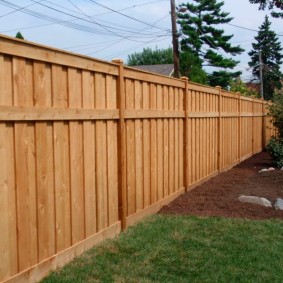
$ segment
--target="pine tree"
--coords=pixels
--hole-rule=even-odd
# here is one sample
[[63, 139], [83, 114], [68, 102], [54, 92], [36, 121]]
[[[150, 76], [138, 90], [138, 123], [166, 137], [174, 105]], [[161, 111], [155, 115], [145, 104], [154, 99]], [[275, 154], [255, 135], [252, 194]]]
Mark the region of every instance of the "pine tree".
[[259, 53], [261, 49], [261, 59], [263, 78], [263, 91], [264, 99], [268, 100], [272, 98], [276, 89], [280, 89], [282, 87], [281, 83], [281, 79], [282, 75], [280, 71], [280, 66], [283, 61], [282, 48], [278, 38], [275, 32], [270, 29], [271, 23], [266, 15], [264, 23], [260, 26], [258, 34], [255, 38], [256, 42], [252, 44], [253, 49], [248, 53], [251, 59], [248, 66], [252, 67], [252, 72], [255, 79], [258, 80], [260, 79], [260, 70]]
[[229, 23], [232, 19], [227, 12], [220, 11], [225, 2], [217, 2], [217, 0], [192, 0], [191, 2], [185, 3], [179, 5], [179, 10], [185, 6], [187, 10], [185, 13], [179, 12], [177, 14], [179, 23], [181, 27], [181, 47], [183, 52], [189, 52], [200, 59], [202, 67], [207, 66], [216, 67], [218, 70], [209, 75], [208, 79], [211, 85], [219, 85], [223, 87], [227, 87], [231, 79], [239, 76], [241, 72], [230, 72], [226, 70], [233, 69], [237, 64], [239, 62], [231, 58], [227, 58], [223, 53], [229, 54], [233, 56], [240, 54], [244, 51], [240, 46], [232, 46], [230, 42], [233, 35], [225, 35], [224, 30], [214, 27], [220, 24]]
[[259, 9], [262, 10], [268, 9], [271, 10], [271, 15], [276, 18], [283, 18], [283, 1], [281, 0], [250, 0], [250, 3], [255, 4], [259, 4]]
[[22, 34], [20, 33], [22, 32], [17, 32], [16, 36], [14, 37], [16, 38], [25, 40], [24, 39], [24, 38]]

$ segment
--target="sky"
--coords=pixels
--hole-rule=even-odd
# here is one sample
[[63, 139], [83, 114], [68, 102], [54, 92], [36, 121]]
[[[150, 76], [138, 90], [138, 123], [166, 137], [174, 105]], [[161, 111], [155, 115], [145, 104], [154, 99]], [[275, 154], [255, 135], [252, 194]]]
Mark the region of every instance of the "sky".
[[[170, 9], [170, 0], [51, 0], [0, 0], [0, 34], [14, 36], [19, 30], [27, 40], [41, 44], [109, 61], [117, 58], [126, 60], [129, 54], [142, 51], [146, 47], [163, 49], [172, 46], [172, 39]], [[269, 11], [259, 11], [257, 5], [250, 4], [248, 0], [226, 0], [222, 10], [229, 13], [234, 19], [229, 23], [221, 26], [227, 34], [234, 34], [231, 42], [244, 48], [245, 52], [235, 57], [240, 63], [236, 69], [243, 72], [242, 79], [246, 81], [252, 79], [251, 71], [248, 67], [249, 57], [247, 53], [252, 49], [251, 45], [259, 27], [264, 20], [265, 15], [269, 15]], [[277, 33], [283, 47], [283, 19], [275, 19], [270, 17], [272, 24], [271, 29]], [[176, 0], [176, 6], [184, 2]]]

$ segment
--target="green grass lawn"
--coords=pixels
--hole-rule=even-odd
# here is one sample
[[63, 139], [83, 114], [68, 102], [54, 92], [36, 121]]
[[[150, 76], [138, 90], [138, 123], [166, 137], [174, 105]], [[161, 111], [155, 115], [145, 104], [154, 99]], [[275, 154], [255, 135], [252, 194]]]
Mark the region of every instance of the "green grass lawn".
[[184, 216], [173, 216], [155, 215], [129, 229], [114, 240], [109, 240], [91, 250], [43, 280], [43, 282], [126, 282], [223, 282], [283, 282], [283, 222], [279, 220], [259, 221], [253, 221], [238, 219], [212, 218], [203, 218]]

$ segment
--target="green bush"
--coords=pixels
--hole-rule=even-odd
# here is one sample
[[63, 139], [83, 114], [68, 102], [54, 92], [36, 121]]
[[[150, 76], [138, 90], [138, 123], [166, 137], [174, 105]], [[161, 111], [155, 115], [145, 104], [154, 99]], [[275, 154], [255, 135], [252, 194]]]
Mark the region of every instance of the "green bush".
[[282, 140], [283, 140], [283, 95], [278, 93], [274, 95], [272, 105], [269, 106], [269, 111], [268, 115], [272, 118], [272, 122], [273, 124], [276, 128], [278, 132], [278, 138]]
[[271, 139], [266, 147], [267, 150], [271, 155], [273, 159], [273, 164], [278, 167], [283, 167], [283, 139], [278, 139], [273, 137]]

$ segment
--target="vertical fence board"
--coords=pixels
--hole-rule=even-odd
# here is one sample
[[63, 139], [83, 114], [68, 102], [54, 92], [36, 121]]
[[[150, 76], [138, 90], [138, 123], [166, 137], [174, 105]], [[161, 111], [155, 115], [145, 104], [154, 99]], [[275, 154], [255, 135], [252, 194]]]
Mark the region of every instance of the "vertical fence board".
[[[55, 210], [56, 232], [56, 252], [62, 251], [71, 245], [71, 218], [70, 195], [70, 180], [69, 139], [69, 125], [64, 122], [55, 121], [53, 125], [54, 137], [54, 162], [56, 170], [54, 170], [55, 185]], [[68, 106], [68, 94], [67, 90], [68, 86], [67, 73], [67, 69], [53, 64], [52, 69], [52, 84], [53, 106], [57, 108], [63, 108]]]
[[[144, 207], [144, 194], [143, 192], [144, 188], [143, 179], [144, 181], [143, 170], [143, 147], [142, 142], [143, 130], [143, 126], [142, 128], [143, 122], [139, 119], [138, 118], [135, 122], [135, 140], [136, 144], [135, 151], [136, 161], [135, 159], [136, 177], [136, 209], [137, 211], [141, 211]], [[142, 84], [140, 81], [136, 81], [134, 87], [135, 96], [134, 103], [134, 108], [137, 110], [142, 109]]]
[[[118, 221], [118, 167], [117, 136], [117, 123], [111, 120], [107, 122], [107, 155], [108, 177], [108, 225], [112, 225]], [[116, 96], [117, 98], [116, 89], [116, 80], [111, 76], [107, 76], [106, 81], [106, 92], [107, 106], [106, 104], [107, 109], [116, 109], [117, 105]]]
[[[164, 149], [163, 124], [163, 119], [157, 119], [157, 199], [158, 201], [164, 198], [164, 160], [163, 155]], [[157, 110], [163, 110], [163, 89], [161, 85], [157, 85], [157, 102], [156, 106]]]
[[[91, 121], [83, 121], [83, 131], [84, 169], [84, 182], [85, 196], [84, 194], [85, 202], [85, 231], [86, 237], [93, 235], [97, 230], [96, 200], [96, 177], [95, 154], [95, 123]], [[87, 71], [83, 71], [82, 76], [83, 107], [89, 109], [93, 109], [95, 106], [94, 76], [93, 73]]]
[[[69, 126], [70, 136], [70, 164], [71, 198], [71, 213], [72, 235], [72, 245], [84, 239], [85, 235], [85, 208], [84, 203], [85, 199], [84, 194], [84, 188], [83, 155], [83, 127], [82, 122], [72, 121]], [[69, 104], [70, 108], [82, 108], [82, 72], [78, 70], [73, 68], [69, 68], [68, 73], [69, 99]]]
[[[1, 164], [4, 164], [0, 171], [0, 221], [1, 233], [0, 256], [0, 280], [7, 278], [17, 273], [18, 269], [17, 232], [16, 200], [15, 181], [14, 158], [14, 129], [12, 123], [0, 123], [0, 156]], [[12, 63], [11, 59], [0, 55], [0, 105], [12, 106], [13, 102], [12, 83]]]
[[117, 59], [114, 64], [100, 61], [1, 36], [0, 69], [0, 157], [2, 166], [0, 172], [0, 225], [2, 229], [0, 251], [0, 281], [7, 279], [37, 281], [49, 270], [61, 265], [105, 237], [112, 236], [120, 232], [120, 222], [124, 228], [148, 214], [153, 213], [184, 191], [184, 187], [192, 188], [207, 178], [226, 169], [258, 152], [276, 131], [266, 114], [269, 103], [256, 99], [246, 98], [218, 88], [212, 88], [143, 72], [125, 67]]
[[[38, 254], [39, 262], [51, 256], [55, 253], [55, 236], [54, 193], [53, 186], [54, 182], [53, 153], [53, 133], [52, 124], [44, 122], [35, 123], [36, 169], [37, 202], [38, 236]], [[34, 65], [34, 93], [35, 105], [41, 107], [51, 107], [51, 70], [50, 66], [43, 63], [36, 62]]]
[[[38, 262], [37, 223], [36, 185], [35, 160], [35, 140], [34, 123], [30, 122], [27, 123], [24, 122], [15, 124], [15, 157], [17, 201], [18, 244], [19, 248], [18, 252], [19, 262], [19, 272], [37, 263]], [[15, 106], [33, 106], [33, 67], [31, 62], [21, 58], [13, 58], [13, 79], [14, 101]]]
[[[127, 151], [127, 185], [128, 207], [128, 214], [132, 214], [136, 212], [136, 196], [135, 183], [136, 185], [135, 157], [134, 153], [135, 151], [135, 120], [129, 119], [126, 123]], [[134, 85], [132, 80], [126, 80], [126, 94], [127, 92], [126, 101], [126, 109], [134, 109]]]
[[[150, 176], [151, 184], [150, 182], [151, 194], [151, 204], [155, 203], [157, 200], [157, 126], [156, 119], [151, 119], [150, 124], [150, 167], [151, 169], [150, 174], [151, 178]], [[150, 109], [155, 111], [156, 107], [157, 98], [156, 89], [156, 84], [151, 83], [150, 86]]]
[[[150, 184], [151, 184], [150, 180], [151, 176], [150, 154], [150, 123], [149, 119], [144, 119], [143, 122], [143, 176], [144, 176], [143, 180], [144, 188], [143, 186], [144, 194], [144, 208], [149, 206], [151, 201], [150, 194], [151, 188]], [[150, 108], [150, 99], [149, 88], [149, 84], [145, 82], [144, 81], [142, 86], [143, 102], [143, 106], [142, 104], [144, 110], [149, 110]]]
[[[164, 173], [163, 171], [164, 185], [164, 197], [167, 197], [169, 194], [169, 145], [169, 123], [168, 119], [164, 119], [163, 122], [163, 165]], [[163, 109], [165, 110], [169, 110], [169, 99], [168, 86], [164, 86], [163, 89]]]
[[[169, 136], [169, 195], [173, 193], [174, 191], [174, 172], [175, 174], [174, 165], [174, 123], [173, 119], [169, 119], [169, 130], [168, 128]], [[169, 89], [169, 108], [170, 110], [174, 110], [174, 96], [173, 89], [171, 86]]]
[[[96, 147], [96, 173], [97, 203], [97, 226], [99, 231], [107, 227], [108, 223], [108, 212], [107, 189], [107, 130], [105, 121], [96, 121], [96, 131], [95, 135], [96, 139], [95, 141]], [[105, 76], [101, 74], [95, 74], [95, 101], [97, 109], [105, 109], [106, 105], [106, 96], [105, 98], [106, 90], [106, 85]]]

